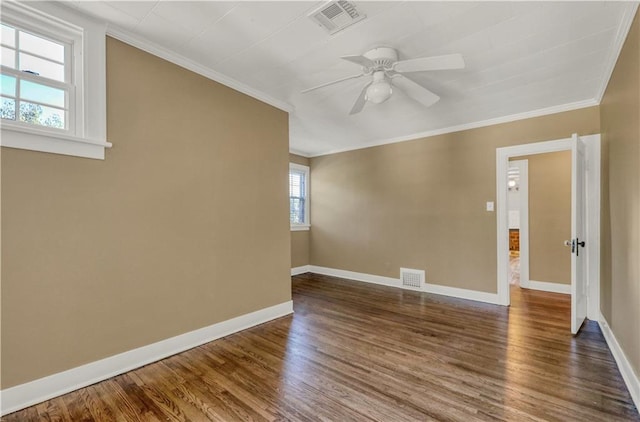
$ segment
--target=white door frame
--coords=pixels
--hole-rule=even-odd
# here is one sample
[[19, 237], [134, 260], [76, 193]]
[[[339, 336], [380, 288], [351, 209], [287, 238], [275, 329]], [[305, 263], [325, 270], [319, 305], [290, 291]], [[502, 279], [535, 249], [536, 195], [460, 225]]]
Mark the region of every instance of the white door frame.
[[[508, 182], [507, 172], [509, 164], [509, 158], [520, 156], [571, 150], [571, 138], [505, 147], [496, 149], [497, 219], [497, 290], [499, 303], [506, 306], [510, 305], [509, 282], [509, 255], [508, 208], [507, 200]], [[587, 147], [586, 154], [586, 227], [587, 279], [588, 293], [587, 318], [598, 321], [600, 310], [600, 165], [600, 134], [581, 136]]]

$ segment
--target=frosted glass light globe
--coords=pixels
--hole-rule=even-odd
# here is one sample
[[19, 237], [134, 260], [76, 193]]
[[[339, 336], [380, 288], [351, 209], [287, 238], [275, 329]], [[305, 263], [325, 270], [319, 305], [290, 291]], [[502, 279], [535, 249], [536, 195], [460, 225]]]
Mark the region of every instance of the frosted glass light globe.
[[367, 88], [366, 95], [366, 100], [376, 104], [379, 104], [387, 100], [391, 96], [392, 92], [392, 88], [389, 82], [385, 80], [381, 80], [373, 83]]

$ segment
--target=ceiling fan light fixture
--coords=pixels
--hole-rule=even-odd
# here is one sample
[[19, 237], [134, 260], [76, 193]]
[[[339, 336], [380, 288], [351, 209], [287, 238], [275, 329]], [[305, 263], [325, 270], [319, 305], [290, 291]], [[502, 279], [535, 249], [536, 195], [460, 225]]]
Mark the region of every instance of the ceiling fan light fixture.
[[366, 100], [376, 104], [379, 104], [389, 99], [392, 93], [392, 88], [390, 84], [386, 81], [382, 81], [371, 84], [367, 89]]
[[440, 97], [421, 84], [414, 81], [403, 73], [423, 72], [433, 70], [464, 69], [464, 60], [460, 54], [454, 54], [432, 57], [426, 57], [403, 60], [398, 60], [398, 52], [392, 47], [376, 47], [360, 55], [343, 56], [342, 59], [361, 66], [361, 73], [325, 83], [303, 90], [302, 93], [307, 93], [327, 86], [362, 77], [372, 78], [360, 90], [360, 94], [348, 114], [353, 115], [361, 112], [367, 102], [378, 104], [382, 103], [389, 99], [393, 93], [393, 89], [396, 88], [424, 107], [430, 107], [440, 100]]
[[379, 104], [389, 99], [392, 93], [392, 87], [388, 80], [385, 77], [384, 72], [378, 71], [373, 74], [374, 82], [366, 89], [366, 100], [376, 104]]

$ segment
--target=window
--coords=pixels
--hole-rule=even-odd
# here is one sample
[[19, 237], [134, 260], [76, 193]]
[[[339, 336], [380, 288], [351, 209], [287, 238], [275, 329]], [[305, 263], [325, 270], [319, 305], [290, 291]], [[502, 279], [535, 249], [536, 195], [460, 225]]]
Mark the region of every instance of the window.
[[19, 124], [42, 126], [67, 132], [75, 130], [69, 123], [69, 109], [75, 110], [73, 91], [74, 86], [70, 69], [71, 44], [50, 39], [30, 32], [16, 25], [1, 23], [1, 30], [1, 90], [0, 117], [7, 122]]
[[309, 203], [308, 199], [309, 177], [309, 167], [292, 163], [290, 163], [289, 178], [290, 206], [290, 222], [292, 230], [308, 230], [310, 226], [309, 215]]
[[106, 24], [97, 22], [72, 10], [46, 2], [31, 3], [3, 2], [0, 21], [0, 122], [2, 129], [1, 146], [26, 149], [92, 158], [104, 158], [104, 148], [112, 146], [106, 140], [105, 42]]

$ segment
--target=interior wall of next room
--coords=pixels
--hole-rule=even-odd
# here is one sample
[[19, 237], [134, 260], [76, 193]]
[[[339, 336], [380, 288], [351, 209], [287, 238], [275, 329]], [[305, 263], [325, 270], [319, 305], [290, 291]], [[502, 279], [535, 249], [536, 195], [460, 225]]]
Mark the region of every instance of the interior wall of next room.
[[564, 284], [571, 284], [571, 272], [570, 249], [564, 245], [564, 241], [571, 238], [571, 151], [560, 151], [512, 158], [511, 160], [528, 160], [529, 248], [529, 280]]

